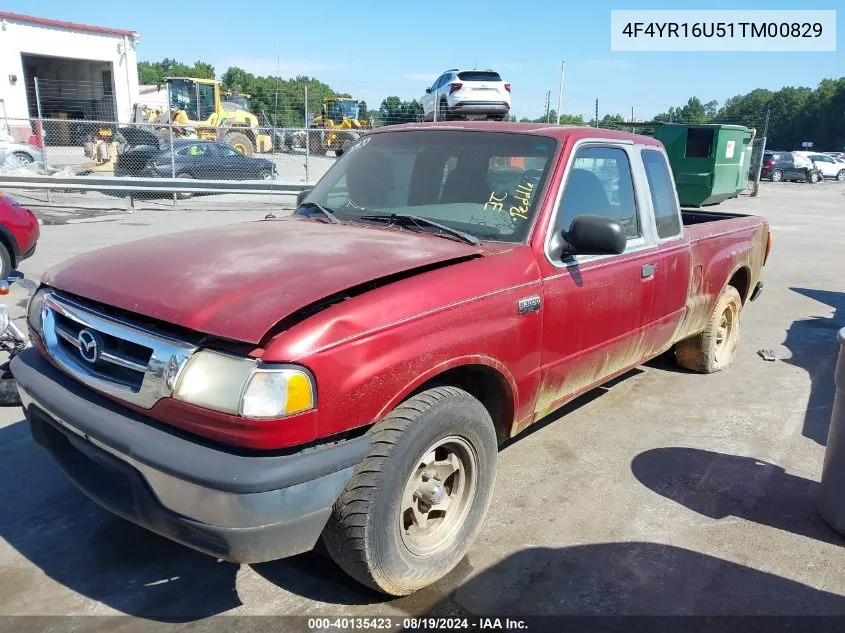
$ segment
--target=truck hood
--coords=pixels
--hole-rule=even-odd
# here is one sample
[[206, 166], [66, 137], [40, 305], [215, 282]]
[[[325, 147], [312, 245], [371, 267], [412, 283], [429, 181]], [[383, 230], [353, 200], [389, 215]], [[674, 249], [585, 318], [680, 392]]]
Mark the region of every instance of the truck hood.
[[455, 241], [404, 230], [346, 224], [338, 225], [296, 217], [245, 223], [154, 237], [108, 247], [73, 258], [48, 270], [43, 281], [53, 287], [87, 299], [211, 335], [256, 344], [281, 320], [302, 308], [331, 295], [373, 281], [415, 269], [480, 255], [482, 249]]

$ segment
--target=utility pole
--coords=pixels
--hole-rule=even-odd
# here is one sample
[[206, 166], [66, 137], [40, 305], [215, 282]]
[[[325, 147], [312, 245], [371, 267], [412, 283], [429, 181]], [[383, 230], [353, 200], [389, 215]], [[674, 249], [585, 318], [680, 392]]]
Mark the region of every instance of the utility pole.
[[547, 121], [547, 124], [550, 123], [550, 91], [547, 91], [546, 96]]
[[561, 71], [559, 93], [557, 112], [557, 125], [560, 125], [562, 102], [563, 89], [564, 81], [565, 61], [561, 61]]
[[631, 118], [632, 128], [631, 127], [632, 134], [635, 130], [635, 129], [633, 125], [634, 121], [634, 108], [632, 105], [631, 112]]
[[599, 126], [599, 102], [598, 98], [596, 98], [595, 103], [595, 127], [598, 128]]

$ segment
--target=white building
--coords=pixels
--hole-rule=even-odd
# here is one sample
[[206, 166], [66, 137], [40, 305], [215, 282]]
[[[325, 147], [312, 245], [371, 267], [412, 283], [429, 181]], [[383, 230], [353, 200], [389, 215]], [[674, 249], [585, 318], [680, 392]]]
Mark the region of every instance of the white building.
[[[75, 119], [129, 122], [139, 93], [136, 52], [139, 34], [133, 31], [78, 24], [0, 11], [0, 124], [5, 120], [11, 133], [22, 140], [30, 134], [32, 129], [28, 120], [36, 118]], [[53, 144], [67, 136], [68, 145], [72, 143], [70, 125], [55, 123], [49, 127]]]

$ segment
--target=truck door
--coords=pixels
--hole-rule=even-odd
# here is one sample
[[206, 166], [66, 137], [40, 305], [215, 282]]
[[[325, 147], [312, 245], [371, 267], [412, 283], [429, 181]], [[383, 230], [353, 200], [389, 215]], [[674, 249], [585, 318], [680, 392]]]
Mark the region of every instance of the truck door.
[[652, 340], [652, 356], [665, 351], [671, 344], [677, 327], [683, 318], [691, 279], [691, 253], [688, 242], [683, 239], [683, 225], [676, 190], [666, 155], [656, 148], [641, 148], [640, 153], [649, 189], [649, 201], [651, 205], [655, 224], [654, 229], [658, 244], [652, 259], [653, 291], [652, 309], [649, 317]]
[[552, 232], [567, 229], [575, 216], [588, 213], [605, 215], [621, 221], [628, 231], [627, 249], [622, 255], [557, 257], [549, 252], [550, 231], [546, 238], [545, 257], [540, 260], [543, 277], [543, 338], [541, 388], [534, 412], [540, 416], [552, 411], [570, 397], [628, 367], [638, 364], [652, 349], [648, 328], [654, 297], [654, 277], [650, 272], [656, 246], [650, 238], [650, 223], [642, 221], [649, 213], [648, 201], [638, 198], [633, 185], [632, 169], [634, 144], [590, 142], [574, 147], [570, 170], [564, 182], [559, 204], [550, 224]]

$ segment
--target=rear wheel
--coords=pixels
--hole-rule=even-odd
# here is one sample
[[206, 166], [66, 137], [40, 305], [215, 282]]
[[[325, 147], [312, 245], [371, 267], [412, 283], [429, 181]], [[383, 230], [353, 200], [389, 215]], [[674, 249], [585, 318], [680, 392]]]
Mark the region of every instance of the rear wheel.
[[310, 154], [320, 156], [325, 155], [327, 150], [323, 143], [323, 137], [321, 132], [314, 130], [309, 133], [308, 140], [308, 148]]
[[26, 167], [34, 162], [32, 156], [24, 152], [13, 152], [11, 156], [12, 160], [12, 165], [20, 167]]
[[844, 169], [842, 170], [841, 170], [837, 173], [836, 178], [839, 181], [845, 181], [845, 169]]
[[447, 121], [449, 117], [448, 110], [448, 105], [445, 100], [441, 100], [438, 106], [436, 120], [439, 121]]
[[779, 182], [783, 180], [783, 174], [782, 170], [776, 169], [770, 173], [770, 178], [772, 182]]
[[463, 390], [452, 387], [436, 387], [410, 398], [370, 430], [372, 440], [369, 454], [358, 467], [335, 506], [324, 533], [324, 540], [330, 555], [343, 570], [358, 581], [378, 591], [397, 596], [410, 594], [440, 579], [455, 567], [465, 554], [486, 512], [492, 493], [496, 470], [497, 454], [496, 434], [489, 413], [479, 401]]
[[678, 364], [684, 368], [703, 373], [713, 373], [729, 367], [733, 363], [740, 332], [740, 320], [742, 301], [738, 290], [732, 286], [727, 286], [720, 295], [711, 314], [706, 328], [702, 333], [678, 343], [675, 348], [675, 354]]
[[819, 182], [821, 179], [820, 173], [814, 171], [809, 173], [808, 180], [811, 184], [815, 184]]
[[[175, 198], [182, 200], [190, 199], [193, 194], [186, 192], [181, 193], [177, 193]], [[183, 173], [177, 174], [176, 178], [181, 179], [193, 179], [193, 177], [190, 173], [184, 172]]]

